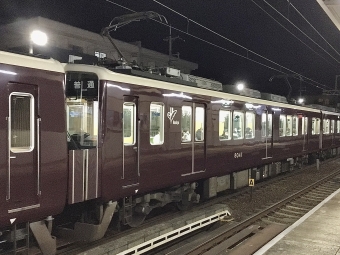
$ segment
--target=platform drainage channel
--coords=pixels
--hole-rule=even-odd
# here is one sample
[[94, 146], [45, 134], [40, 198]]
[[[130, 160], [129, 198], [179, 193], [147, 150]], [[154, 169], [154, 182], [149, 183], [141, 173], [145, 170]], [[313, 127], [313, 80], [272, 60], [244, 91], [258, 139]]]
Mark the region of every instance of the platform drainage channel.
[[189, 233], [197, 230], [201, 228], [209, 225], [220, 220], [225, 217], [231, 215], [229, 211], [226, 210], [210, 216], [192, 223], [172, 231], [138, 245], [123, 252], [116, 254], [119, 255], [135, 255], [142, 254], [166, 243], [174, 240]]

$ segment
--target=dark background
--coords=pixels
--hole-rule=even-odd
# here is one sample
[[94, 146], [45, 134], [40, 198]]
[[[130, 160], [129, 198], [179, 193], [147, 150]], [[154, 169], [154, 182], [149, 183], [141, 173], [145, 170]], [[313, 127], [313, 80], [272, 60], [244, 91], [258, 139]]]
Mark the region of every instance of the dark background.
[[[285, 74], [299, 73], [305, 77], [302, 83], [299, 79], [289, 78], [293, 88], [293, 95], [298, 95], [300, 86], [306, 89], [302, 94], [321, 94], [321, 87], [334, 88], [335, 80], [335, 75], [339, 74], [340, 48], [340, 34], [338, 30], [321, 8], [316, 0], [291, 0], [292, 5], [286, 0], [158, 0], [163, 4], [191, 19], [189, 23], [187, 19], [171, 11], [152, 0], [118, 0], [112, 1], [95, 0], [0, 0], [0, 24], [5, 24], [20, 19], [40, 16], [98, 33], [115, 17], [132, 12], [117, 5], [118, 4], [138, 12], [145, 11], [154, 11], [166, 17], [169, 24], [175, 28], [189, 33], [218, 46], [214, 46], [173, 29], [171, 35], [180, 37], [186, 41], [176, 40], [173, 44], [173, 53], [180, 52], [180, 58], [198, 63], [199, 68], [192, 74], [220, 81], [224, 84], [233, 84], [239, 81], [244, 81], [248, 87], [276, 94], [287, 95], [288, 88], [283, 79], [275, 78], [271, 83], [268, 79], [274, 75], [282, 74], [277, 70], [282, 70]], [[139, 22], [133, 22], [111, 33], [111, 37], [129, 42], [141, 41], [143, 47], [168, 54], [168, 43], [164, 40], [169, 34], [169, 28], [151, 20], [144, 20]], [[191, 22], [196, 22], [212, 30], [244, 47], [240, 47]], [[318, 33], [296, 12], [295, 7], [327, 41], [323, 40]], [[319, 45], [315, 44], [295, 28], [294, 24]], [[252, 53], [251, 51], [263, 56], [266, 60]], [[277, 20], [281, 25], [272, 19], [268, 14]], [[275, 64], [269, 61], [277, 62], [281, 67]], [[282, 15], [276, 12], [273, 8], [277, 9]], [[230, 52], [231, 51], [242, 56], [238, 56]], [[249, 59], [262, 63], [255, 63]], [[292, 71], [285, 70], [284, 67], [288, 68]], [[288, 22], [283, 17], [289, 18]], [[261, 10], [259, 6], [266, 11]]]

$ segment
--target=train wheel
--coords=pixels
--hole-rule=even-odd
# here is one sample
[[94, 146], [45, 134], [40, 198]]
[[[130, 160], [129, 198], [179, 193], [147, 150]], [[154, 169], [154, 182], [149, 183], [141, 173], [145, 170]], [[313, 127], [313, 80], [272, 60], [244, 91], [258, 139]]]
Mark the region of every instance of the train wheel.
[[133, 212], [130, 218], [129, 219], [128, 221], [127, 219], [127, 224], [131, 227], [137, 227], [141, 225], [144, 221], [146, 217], [146, 216], [147, 215], [143, 214], [133, 211]]
[[183, 201], [178, 202], [176, 204], [177, 208], [181, 211], [185, 211], [189, 210], [192, 206], [193, 203], [189, 201], [186, 201], [184, 204]]

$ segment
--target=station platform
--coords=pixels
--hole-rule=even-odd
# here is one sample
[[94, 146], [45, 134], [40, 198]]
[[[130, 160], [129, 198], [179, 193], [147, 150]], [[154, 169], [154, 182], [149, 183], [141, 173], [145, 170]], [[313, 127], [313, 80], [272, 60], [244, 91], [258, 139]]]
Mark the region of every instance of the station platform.
[[328, 197], [292, 225], [278, 235], [254, 254], [257, 255], [307, 255], [340, 255], [340, 188]]

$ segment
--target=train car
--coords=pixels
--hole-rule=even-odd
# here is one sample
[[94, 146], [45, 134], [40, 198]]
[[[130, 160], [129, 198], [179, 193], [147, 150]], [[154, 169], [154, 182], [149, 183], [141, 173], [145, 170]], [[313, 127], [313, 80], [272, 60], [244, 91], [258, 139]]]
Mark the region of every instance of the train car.
[[[0, 156], [0, 194], [0, 232], [1, 244], [4, 240], [12, 241], [19, 232], [15, 231], [15, 227], [21, 228], [19, 224], [30, 222], [33, 228], [40, 229], [40, 220], [61, 213], [66, 203], [67, 181], [67, 152], [65, 107], [64, 82], [64, 67], [58, 62], [53, 60], [21, 55], [0, 51], [0, 93], [1, 97], [0, 126], [1, 151]], [[25, 226], [26, 232], [22, 233], [23, 237], [29, 228]]]
[[[326, 115], [332, 125], [329, 129], [329, 137], [334, 137], [339, 130], [335, 121], [340, 115], [334, 112], [324, 112], [319, 109], [304, 107], [198, 88], [181, 84], [178, 80], [147, 76], [143, 77], [140, 72], [130, 72], [136, 75], [130, 75], [103, 67], [74, 64], [66, 64], [67, 131], [69, 135], [69, 160], [70, 164], [68, 198], [68, 204], [73, 205], [87, 201], [94, 201], [101, 206], [110, 201], [117, 201], [116, 211], [120, 221], [131, 226], [139, 225], [153, 208], [172, 202], [176, 202], [180, 209], [184, 209], [194, 202], [198, 202], [201, 196], [208, 198], [215, 196], [220, 191], [246, 186], [250, 176], [261, 179], [289, 170], [296, 164], [300, 164], [311, 156], [323, 151], [340, 146], [334, 143], [335, 139], [322, 136]], [[78, 233], [85, 233], [78, 222]]]

